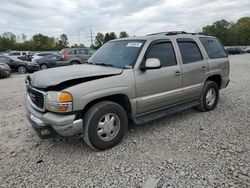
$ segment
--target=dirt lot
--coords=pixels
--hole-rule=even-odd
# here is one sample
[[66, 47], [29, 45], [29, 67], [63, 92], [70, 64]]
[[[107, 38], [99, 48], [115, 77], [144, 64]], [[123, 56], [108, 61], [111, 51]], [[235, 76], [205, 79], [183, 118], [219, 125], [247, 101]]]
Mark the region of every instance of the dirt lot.
[[250, 54], [231, 56], [231, 82], [227, 89], [221, 91], [219, 103], [216, 110], [205, 113], [198, 112], [192, 109], [140, 126], [132, 126], [124, 140], [115, 148], [101, 152], [96, 152], [90, 149], [80, 140], [65, 139], [55, 138], [57, 139], [40, 140], [35, 134], [25, 116], [25, 91], [24, 76], [14, 75], [10, 78], [0, 80], [0, 187], [57, 187], [62, 186], [69, 187], [141, 187], [149, 177], [160, 178], [158, 187], [250, 187], [250, 58]]

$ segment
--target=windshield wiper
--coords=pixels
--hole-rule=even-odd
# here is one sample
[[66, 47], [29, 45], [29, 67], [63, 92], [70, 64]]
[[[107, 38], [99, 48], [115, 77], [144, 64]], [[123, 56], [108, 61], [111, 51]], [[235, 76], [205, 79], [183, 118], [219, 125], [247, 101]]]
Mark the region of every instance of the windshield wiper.
[[94, 63], [86, 61], [88, 62], [85, 63], [89, 64], [94, 65]]
[[95, 65], [98, 65], [110, 67], [114, 67], [114, 65], [105, 63], [95, 63]]

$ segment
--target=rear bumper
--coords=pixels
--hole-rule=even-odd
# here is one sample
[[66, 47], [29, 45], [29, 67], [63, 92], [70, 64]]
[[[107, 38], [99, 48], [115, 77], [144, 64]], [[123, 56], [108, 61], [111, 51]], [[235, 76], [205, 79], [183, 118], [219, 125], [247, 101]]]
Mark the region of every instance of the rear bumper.
[[2, 71], [2, 75], [0, 72], [0, 74], [2, 77], [6, 77], [10, 76], [11, 72], [11, 70], [9, 69], [3, 69]]
[[77, 135], [82, 134], [83, 130], [83, 120], [81, 119], [76, 119], [75, 120], [76, 116], [75, 114], [67, 115], [62, 115], [56, 114], [49, 112], [42, 113], [38, 111], [33, 108], [32, 107], [26, 99], [26, 101], [27, 117], [30, 122], [31, 123], [34, 130], [35, 130], [39, 137], [44, 138], [53, 137], [57, 135], [68, 137], [74, 136]]

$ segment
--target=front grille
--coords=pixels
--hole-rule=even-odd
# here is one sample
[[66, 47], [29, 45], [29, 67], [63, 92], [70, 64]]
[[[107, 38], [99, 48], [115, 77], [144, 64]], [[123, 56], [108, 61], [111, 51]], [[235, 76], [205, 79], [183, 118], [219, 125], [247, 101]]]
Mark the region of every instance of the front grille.
[[28, 89], [28, 93], [32, 102], [39, 108], [42, 109], [44, 108], [44, 95], [43, 93], [38, 91], [39, 90], [33, 89], [33, 88], [29, 86]]

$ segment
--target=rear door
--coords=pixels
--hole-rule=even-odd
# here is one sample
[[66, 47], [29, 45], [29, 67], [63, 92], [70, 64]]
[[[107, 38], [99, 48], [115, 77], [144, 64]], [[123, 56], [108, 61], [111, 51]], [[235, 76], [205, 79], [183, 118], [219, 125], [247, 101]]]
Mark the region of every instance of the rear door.
[[201, 37], [199, 38], [206, 52], [208, 57], [207, 59], [209, 66], [209, 73], [213, 75], [217, 74], [222, 76], [222, 80], [228, 80], [229, 78], [229, 68], [230, 70], [229, 64], [229, 60], [227, 54], [225, 50], [217, 38], [211, 37]]
[[199, 47], [197, 43], [194, 39], [190, 38], [177, 38], [176, 42], [179, 48], [179, 52], [181, 57], [182, 62], [181, 66], [183, 75], [183, 83], [182, 87], [183, 91], [183, 97], [182, 95], [183, 100], [188, 100], [196, 98], [198, 98], [202, 90], [206, 75], [208, 72], [208, 64], [206, 60], [204, 59]]
[[139, 114], [150, 111], [165, 107], [175, 103], [180, 100], [180, 97], [182, 93], [181, 89], [182, 83], [182, 77], [181, 68], [177, 61], [174, 48], [170, 40], [156, 40], [150, 44], [144, 57], [144, 61], [148, 58], [156, 58], [160, 60], [161, 64], [161, 68], [157, 69], [147, 70], [146, 71], [136, 70], [135, 73], [136, 86], [138, 107], [138, 112]]
[[79, 54], [81, 59], [81, 63], [83, 63], [87, 62], [91, 55], [88, 53], [87, 49], [79, 49]]

